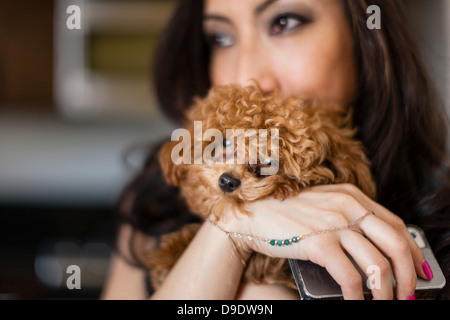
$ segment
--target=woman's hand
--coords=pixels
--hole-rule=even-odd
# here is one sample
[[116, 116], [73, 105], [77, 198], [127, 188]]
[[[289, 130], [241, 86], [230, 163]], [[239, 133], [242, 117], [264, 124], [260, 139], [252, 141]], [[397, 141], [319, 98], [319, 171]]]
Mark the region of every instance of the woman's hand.
[[272, 199], [259, 201], [248, 205], [247, 209], [253, 213], [251, 216], [239, 215], [230, 215], [220, 223], [228, 230], [271, 239], [284, 239], [303, 234], [345, 226], [364, 215], [370, 210], [376, 214], [368, 216], [358, 224], [359, 228], [366, 236], [348, 229], [314, 236], [302, 240], [298, 243], [287, 246], [272, 246], [261, 241], [253, 241], [238, 239], [240, 248], [246, 251], [254, 250], [273, 257], [309, 260], [325, 268], [341, 287], [345, 299], [364, 299], [362, 277], [345, 253], [348, 253], [368, 277], [372, 273], [370, 266], [377, 266], [380, 271], [380, 285], [372, 290], [373, 299], [394, 299], [394, 293], [391, 274], [391, 270], [396, 281], [395, 294], [396, 299], [413, 299], [417, 278], [417, 274], [426, 279], [422, 266], [424, 256], [400, 218], [366, 196], [355, 186], [349, 184], [316, 186], [304, 191], [297, 196], [281, 201]]

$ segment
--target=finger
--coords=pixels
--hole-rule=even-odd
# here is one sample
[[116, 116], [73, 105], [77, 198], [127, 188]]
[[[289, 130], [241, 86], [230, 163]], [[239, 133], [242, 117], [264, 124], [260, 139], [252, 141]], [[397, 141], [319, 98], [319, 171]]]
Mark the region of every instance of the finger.
[[413, 258], [414, 263], [416, 272], [421, 278], [429, 280], [432, 279], [432, 273], [431, 275], [426, 273], [424, 269], [424, 262], [426, 262], [425, 257], [422, 251], [414, 239], [409, 231], [408, 230], [406, 237], [407, 239], [410, 244], [411, 253]]
[[329, 245], [327, 246], [320, 246], [322, 247], [320, 251], [315, 251], [317, 258], [311, 261], [324, 267], [333, 279], [338, 283], [341, 288], [342, 293], [345, 300], [364, 300], [362, 282], [362, 278], [359, 272], [344, 252], [343, 252], [341, 247], [337, 245]]
[[396, 295], [397, 299], [404, 300], [408, 299], [413, 294], [415, 290], [417, 279], [417, 275], [408, 240], [406, 238], [402, 233], [393, 228], [387, 223], [375, 216], [369, 216], [360, 223], [360, 227], [366, 235], [381, 252], [390, 259], [393, 273], [396, 281]]
[[368, 278], [368, 283], [370, 287], [372, 294], [374, 300], [393, 300], [393, 287], [390, 263], [365, 237], [358, 233], [350, 230], [341, 231], [341, 243], [343, 247], [352, 257], [356, 263], [366, 275]]
[[[428, 278], [423, 266], [425, 259], [423, 253], [411, 235], [402, 219], [390, 211], [371, 199], [355, 186], [350, 184], [342, 184], [338, 185], [331, 185], [317, 186], [315, 190], [321, 190], [330, 193], [342, 192], [343, 191], [355, 199], [362, 206], [367, 209], [369, 208], [375, 212], [377, 217], [383, 220], [402, 234], [408, 242], [409, 247], [413, 260], [416, 274], [425, 279], [429, 279]], [[346, 200], [345, 197], [333, 197], [338, 199], [342, 204], [342, 199]], [[348, 205], [345, 201], [344, 204]]]
[[[413, 259], [416, 272], [419, 276], [425, 279], [429, 279], [428, 278], [423, 268], [423, 264], [425, 260], [424, 255], [422, 251], [410, 233], [406, 226], [404, 222], [401, 218], [368, 197], [361, 190], [354, 186], [350, 184], [343, 184], [342, 186], [346, 192], [350, 194], [364, 206], [364, 207], [369, 208], [375, 212], [378, 218], [382, 219], [398, 231], [402, 233], [405, 237], [408, 242], [411, 253]], [[332, 188], [328, 190], [337, 190]]]
[[383, 220], [393, 227], [403, 235], [408, 242], [415, 268], [417, 274], [424, 279], [428, 279], [424, 271], [422, 264], [425, 259], [422, 251], [414, 239], [406, 226], [401, 218], [395, 215], [386, 209], [380, 207], [376, 215]]

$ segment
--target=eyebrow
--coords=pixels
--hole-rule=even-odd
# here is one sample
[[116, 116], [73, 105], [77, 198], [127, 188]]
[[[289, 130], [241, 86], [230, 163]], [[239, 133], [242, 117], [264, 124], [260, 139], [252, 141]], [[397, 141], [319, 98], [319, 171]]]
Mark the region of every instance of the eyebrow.
[[223, 16], [214, 14], [207, 14], [203, 16], [203, 20], [215, 20], [224, 22], [229, 23], [231, 24], [231, 20]]
[[[256, 16], [261, 15], [270, 5], [279, 0], [267, 0], [261, 4], [255, 9], [254, 14]], [[231, 20], [223, 16], [214, 14], [207, 14], [203, 16], [203, 20], [215, 20], [220, 21], [231, 24]]]
[[265, 2], [258, 6], [255, 10], [255, 16], [257, 16], [261, 14], [271, 5], [278, 0], [266, 0]]

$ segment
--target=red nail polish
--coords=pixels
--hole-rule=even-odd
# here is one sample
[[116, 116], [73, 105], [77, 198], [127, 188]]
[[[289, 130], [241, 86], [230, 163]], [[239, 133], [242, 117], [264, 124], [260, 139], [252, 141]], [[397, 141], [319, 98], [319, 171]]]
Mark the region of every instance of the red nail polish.
[[422, 267], [425, 274], [428, 280], [434, 279], [433, 278], [433, 273], [427, 261], [425, 259], [422, 264]]
[[408, 300], [415, 300], [415, 293], [414, 293], [408, 297]]

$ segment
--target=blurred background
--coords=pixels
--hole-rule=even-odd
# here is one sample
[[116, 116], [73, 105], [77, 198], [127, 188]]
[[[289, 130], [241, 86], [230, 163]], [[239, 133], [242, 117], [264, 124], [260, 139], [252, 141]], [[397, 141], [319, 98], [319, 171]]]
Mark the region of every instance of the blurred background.
[[[109, 260], [114, 240], [114, 206], [118, 195], [126, 183], [140, 166], [148, 146], [160, 138], [169, 136], [175, 126], [158, 111], [151, 78], [153, 54], [158, 38], [174, 7], [175, 0], [0, 0], [0, 299], [98, 299], [108, 271]], [[408, 18], [412, 26], [423, 55], [445, 104], [449, 109], [450, 95], [450, 0], [407, 0]], [[68, 265], [78, 265], [81, 270], [81, 290], [69, 290], [65, 283], [70, 275], [66, 273]], [[66, 13], [69, 5], [78, 5], [81, 10], [81, 29], [68, 30], [66, 22], [73, 13]]]
[[[14, 1], [0, 0], [0, 299], [98, 298], [106, 275], [114, 237], [114, 204], [121, 190], [141, 164], [146, 151], [153, 142], [169, 135], [175, 127], [159, 113], [153, 92], [152, 73], [152, 61], [157, 40], [173, 9], [175, 1], [169, 0], [20, 0]], [[66, 281], [69, 276], [66, 272], [68, 265], [78, 265], [81, 269], [81, 290], [67, 290]], [[74, 12], [67, 13], [67, 7], [77, 5], [81, 10], [81, 29], [68, 29], [67, 22]]]

